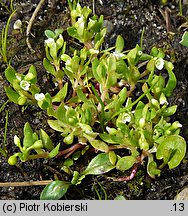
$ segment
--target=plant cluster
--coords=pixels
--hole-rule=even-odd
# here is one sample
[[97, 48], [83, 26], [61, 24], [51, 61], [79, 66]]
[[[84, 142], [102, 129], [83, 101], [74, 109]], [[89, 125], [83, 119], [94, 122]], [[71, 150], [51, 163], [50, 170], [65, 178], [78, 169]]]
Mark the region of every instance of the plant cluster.
[[[124, 50], [124, 39], [119, 34], [114, 47], [103, 49], [103, 44], [107, 30], [103, 25], [103, 16], [92, 15], [91, 9], [87, 7], [81, 7], [78, 1], [68, 1], [73, 24], [67, 29], [68, 35], [78, 42], [82, 48], [75, 50], [71, 55], [63, 36], [64, 31], [59, 29], [54, 31], [49, 30], [45, 31], [46, 38], [45, 43], [46, 56], [42, 62], [47, 72], [53, 75], [58, 91], [56, 95], [51, 95], [47, 92], [42, 92], [37, 82], [37, 71], [33, 65], [26, 74], [19, 74], [10, 65], [4, 73], [11, 86], [5, 88], [7, 95], [11, 101], [22, 106], [33, 104], [46, 111], [49, 117], [48, 124], [55, 131], [60, 132], [64, 142], [54, 146], [48, 134], [42, 128], [38, 134], [31, 129], [29, 123], [25, 123], [23, 141], [15, 135], [14, 143], [21, 150], [8, 159], [9, 164], [13, 165], [17, 163], [18, 157], [22, 162], [36, 158], [52, 158], [61, 155], [63, 161], [62, 170], [72, 176], [72, 180], [68, 182], [57, 180], [46, 186], [41, 195], [41, 199], [59, 199], [65, 194], [70, 185], [78, 185], [86, 175], [97, 175], [106, 173], [114, 168], [123, 172], [132, 169], [131, 176], [111, 179], [115, 181], [127, 181], [133, 177], [139, 164], [147, 163], [147, 173], [153, 178], [159, 176], [164, 165], [168, 165], [169, 169], [177, 167], [185, 156], [186, 150], [186, 142], [179, 134], [182, 126], [178, 121], [172, 122], [170, 118], [176, 111], [177, 105], [169, 105], [168, 99], [176, 86], [176, 78], [173, 72], [173, 64], [165, 59], [165, 54], [162, 49], [153, 47], [150, 54], [146, 54], [139, 45], [130, 50]], [[84, 171], [80, 172], [72, 170], [74, 161], [91, 151], [97, 154], [92, 158]], [[71, 86], [71, 91], [64, 79], [65, 75], [69, 79]], [[117, 152], [118, 148], [122, 150], [121, 157]]]

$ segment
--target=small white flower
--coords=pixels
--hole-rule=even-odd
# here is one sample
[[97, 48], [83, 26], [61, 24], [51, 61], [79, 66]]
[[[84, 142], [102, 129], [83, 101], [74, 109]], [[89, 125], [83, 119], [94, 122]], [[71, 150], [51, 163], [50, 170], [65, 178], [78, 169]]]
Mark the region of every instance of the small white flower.
[[124, 124], [128, 122], [128, 124], [131, 120], [131, 115], [130, 115], [127, 113], [125, 113], [122, 118], [122, 123], [124, 123]]
[[122, 58], [122, 57], [125, 55], [116, 51], [112, 53], [114, 54], [113, 55], [118, 59]]
[[155, 62], [155, 65], [158, 70], [162, 70], [164, 66], [164, 60], [162, 58], [158, 58]]
[[70, 66], [71, 64], [71, 60], [68, 59], [65, 64], [66, 66]]
[[166, 96], [165, 97], [164, 93], [161, 93], [159, 100], [160, 104], [161, 105], [165, 105], [163, 104], [168, 105], [168, 102]]
[[53, 38], [49, 38], [45, 40], [45, 44], [46, 43], [48, 47], [51, 47], [55, 42]]
[[151, 101], [152, 104], [158, 106], [158, 101], [156, 99], [152, 98]]
[[42, 93], [36, 93], [34, 96], [37, 101], [43, 101], [45, 99], [45, 95]]
[[182, 127], [182, 123], [181, 125], [178, 121], [175, 121], [172, 125], [173, 129], [181, 128]]
[[140, 49], [138, 52], [139, 57], [140, 56], [142, 55], [142, 51]]
[[20, 86], [23, 90], [28, 91], [30, 87], [30, 83], [27, 81], [23, 80], [20, 82]]
[[19, 19], [17, 20], [16, 20], [13, 26], [13, 29], [16, 30], [20, 30], [22, 25], [22, 21]]
[[84, 17], [83, 14], [80, 18], [79, 17], [77, 22], [79, 26], [79, 28], [84, 29]]
[[69, 108], [69, 106], [65, 105], [64, 107], [67, 111]]
[[115, 128], [113, 128], [106, 126], [106, 129], [109, 134], [114, 135], [118, 132], [117, 131]]

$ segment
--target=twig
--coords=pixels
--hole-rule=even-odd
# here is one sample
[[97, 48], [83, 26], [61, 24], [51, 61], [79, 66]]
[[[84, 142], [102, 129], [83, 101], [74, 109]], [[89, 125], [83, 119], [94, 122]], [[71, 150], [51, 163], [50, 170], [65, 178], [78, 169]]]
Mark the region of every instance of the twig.
[[172, 30], [172, 26], [170, 18], [170, 9], [167, 7], [165, 10], [165, 14], [166, 28], [168, 33], [170, 32], [174, 32]]
[[32, 15], [31, 19], [29, 21], [26, 32], [26, 37], [27, 35], [26, 41], [28, 48], [32, 51], [30, 52], [35, 52], [35, 51], [32, 47], [29, 41], [29, 37], [31, 30], [33, 24], [36, 17], [38, 13], [38, 12], [42, 6], [42, 4], [43, 4], [45, 0], [40, 0], [40, 1], [37, 6], [35, 10]]
[[52, 182], [54, 180], [44, 180], [42, 181], [32, 181], [16, 182], [0, 182], [0, 187], [17, 187], [22, 186], [20, 187], [27, 186], [37, 186], [46, 185]]

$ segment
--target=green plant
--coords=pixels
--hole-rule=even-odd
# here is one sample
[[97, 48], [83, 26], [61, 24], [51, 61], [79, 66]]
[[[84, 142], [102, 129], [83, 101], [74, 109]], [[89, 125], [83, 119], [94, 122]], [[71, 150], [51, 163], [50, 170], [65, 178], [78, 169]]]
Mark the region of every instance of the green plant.
[[12, 13], [14, 10], [13, 4], [14, 0], [10, 0], [9, 3], [10, 1], [10, 6], [9, 7], [1, 0], [0, 0], [0, 4], [10, 13]]
[[180, 42], [181, 45], [188, 47], [188, 32], [186, 31], [185, 31], [182, 37], [182, 40]]
[[[23, 140], [23, 144], [21, 144], [21, 141], [19, 137], [15, 135], [14, 138], [14, 143], [20, 150], [20, 152], [16, 153], [9, 157], [8, 162], [11, 165], [15, 165], [17, 162], [18, 157], [19, 157], [21, 161], [25, 162], [25, 161], [30, 159], [45, 158], [51, 158], [55, 157], [58, 153], [60, 144], [58, 144], [54, 149], [54, 147], [50, 138], [45, 131], [41, 129], [40, 132], [39, 137], [38, 135], [35, 131], [34, 133], [28, 122], [27, 122], [24, 127], [23, 135], [24, 134]], [[33, 150], [37, 153], [35, 154], [33, 154], [32, 150]], [[46, 149], [47, 151], [43, 150]]]
[[10, 15], [5, 27], [2, 30], [1, 34], [0, 47], [0, 53], [2, 57], [4, 62], [7, 63], [8, 63], [7, 54], [7, 43], [8, 31], [11, 19], [16, 11], [16, 10], [12, 12], [11, 15]]
[[[176, 111], [177, 105], [169, 106], [168, 99], [176, 86], [176, 78], [173, 72], [173, 64], [165, 59], [165, 54], [162, 49], [153, 47], [150, 54], [143, 53], [142, 49], [139, 45], [128, 51], [124, 51], [124, 40], [119, 34], [114, 47], [104, 50], [102, 45], [107, 31], [103, 26], [103, 17], [92, 16], [90, 8], [82, 7], [75, 1], [68, 1], [71, 10], [72, 26], [67, 29], [69, 36], [79, 41], [83, 46], [72, 53], [66, 47], [66, 43], [63, 38], [63, 31], [59, 29], [55, 31], [45, 30], [47, 38], [45, 42], [46, 54], [43, 64], [46, 70], [53, 75], [58, 87], [58, 93], [52, 97], [49, 93], [43, 94], [37, 84], [37, 72], [32, 65], [27, 74], [19, 74], [10, 66], [5, 70], [5, 75], [11, 86], [5, 88], [10, 100], [20, 105], [32, 104], [37, 105], [42, 109], [46, 110], [49, 117], [48, 124], [55, 131], [60, 132], [63, 138], [63, 144], [64, 150], [59, 150], [59, 145], [55, 148], [53, 157], [64, 156], [62, 170], [70, 175], [70, 182], [57, 180], [46, 186], [41, 194], [41, 199], [58, 199], [63, 196], [71, 185], [79, 185], [87, 175], [100, 175], [115, 169], [119, 170], [123, 173], [132, 168], [130, 176], [110, 178], [115, 181], [127, 181], [132, 179], [136, 173], [138, 166], [144, 162], [147, 162], [147, 173], [153, 178], [160, 176], [161, 170], [166, 164], [171, 170], [179, 165], [185, 155], [186, 149], [186, 142], [179, 134], [182, 125], [177, 121], [171, 123], [170, 118]], [[9, 158], [9, 164], [14, 164], [18, 161], [11, 163], [10, 159], [19, 157], [23, 161], [39, 157], [48, 158], [50, 153], [41, 154], [41, 150], [46, 147], [42, 138], [38, 138], [27, 123], [24, 129], [24, 138], [29, 130], [30, 144], [26, 145], [24, 140], [22, 147], [19, 139], [15, 136], [15, 144], [20, 148], [21, 152], [15, 154]], [[72, 168], [75, 160], [93, 150], [97, 153], [90, 161], [87, 167], [82, 172], [76, 171]], [[73, 92], [68, 92], [68, 83], [63, 82], [64, 75], [69, 78]], [[31, 148], [37, 152], [37, 156], [30, 155]], [[122, 150], [123, 156], [117, 155], [118, 148]], [[45, 140], [49, 140], [49, 136], [45, 133]], [[163, 75], [165, 72], [169, 76], [165, 79]], [[35, 150], [35, 143], [38, 144]]]

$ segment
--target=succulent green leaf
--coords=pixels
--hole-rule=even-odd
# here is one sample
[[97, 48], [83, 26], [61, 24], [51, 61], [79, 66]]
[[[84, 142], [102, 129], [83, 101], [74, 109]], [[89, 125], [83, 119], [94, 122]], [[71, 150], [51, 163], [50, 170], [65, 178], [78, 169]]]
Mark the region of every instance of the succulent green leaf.
[[109, 159], [112, 165], [116, 165], [115, 164], [117, 160], [117, 156], [114, 151], [110, 151], [109, 154]]
[[40, 131], [40, 138], [42, 141], [44, 147], [51, 151], [54, 147], [54, 144], [53, 146], [52, 141], [46, 132], [42, 129]]
[[159, 52], [158, 48], [157, 47], [153, 47], [151, 50], [150, 55], [154, 56], [152, 57], [157, 57], [157, 56]]
[[47, 38], [54, 38], [55, 37], [55, 33], [53, 31], [49, 30], [45, 30], [45, 32], [44, 32]]
[[54, 42], [50, 48], [50, 53], [51, 57], [55, 60], [57, 59], [57, 47], [56, 42], [55, 44]]
[[56, 156], [59, 152], [60, 143], [48, 154], [48, 158], [52, 158]]
[[20, 95], [10, 87], [5, 87], [5, 91], [7, 96], [10, 100], [11, 101], [15, 103], [16, 104], [18, 104], [18, 102]]
[[152, 59], [147, 63], [146, 69], [147, 67], [147, 70], [153, 72], [155, 69], [155, 61], [156, 60]]
[[128, 73], [129, 74], [128, 66], [127, 65], [123, 59], [121, 59], [117, 61], [116, 64], [116, 72], [119, 74], [123, 74], [126, 78]]
[[56, 72], [55, 68], [54, 67], [49, 61], [48, 59], [44, 58], [43, 63], [45, 69], [50, 73], [55, 76]]
[[71, 179], [71, 184], [75, 185], [75, 183], [76, 185], [78, 180], [80, 176], [80, 175], [78, 171], [74, 171], [72, 181]]
[[12, 84], [13, 84], [13, 80], [17, 79], [16, 77], [16, 73], [15, 69], [11, 66], [8, 66], [5, 71], [5, 76], [8, 81]]
[[59, 92], [52, 98], [52, 102], [60, 102], [65, 99], [65, 98], [67, 94], [68, 86], [68, 81]]
[[81, 88], [78, 88], [77, 90], [77, 94], [80, 100], [85, 103], [89, 105], [89, 106], [93, 106], [93, 105], [91, 101], [87, 99], [86, 95], [84, 94]]
[[68, 144], [72, 144], [74, 140], [74, 135], [75, 134], [71, 133], [69, 134], [63, 139], [64, 143]]
[[118, 38], [117, 36], [115, 47], [116, 47], [115, 50], [116, 52], [121, 53], [123, 51], [124, 45], [124, 40], [122, 36], [118, 35]]
[[34, 141], [33, 138], [33, 131], [29, 123], [27, 122], [24, 126], [24, 132], [23, 145], [26, 149], [32, 146]]
[[70, 26], [72, 27], [67, 28], [67, 31], [69, 35], [70, 36], [79, 40], [79, 36], [77, 32], [77, 30], [74, 26]]
[[117, 169], [121, 171], [124, 171], [129, 169], [133, 166], [136, 161], [136, 158], [132, 156], [125, 156], [121, 158], [117, 161], [116, 168]]
[[153, 162], [153, 156], [152, 155], [148, 157], [147, 169], [147, 173], [148, 173], [150, 177], [155, 178], [155, 176], [160, 176], [161, 170], [157, 168], [157, 164], [154, 160]]
[[144, 116], [143, 115], [142, 113], [145, 106], [145, 104], [141, 101], [139, 101], [137, 105], [134, 113], [135, 118], [135, 122], [138, 126], [139, 124], [140, 119]]
[[55, 29], [54, 33], [55, 31], [55, 36], [56, 38], [61, 34], [63, 33], [63, 29], [61, 28], [59, 29]]
[[48, 120], [48, 123], [50, 127], [56, 131], [63, 132], [64, 132], [64, 129], [61, 127], [65, 125], [60, 123], [62, 122], [58, 120]]
[[34, 143], [30, 148], [30, 149], [34, 149], [37, 150], [42, 149], [43, 145], [42, 140], [38, 140], [34, 142]]
[[96, 149], [100, 151], [107, 152], [108, 152], [109, 148], [107, 144], [100, 140], [91, 140], [93, 141], [89, 141], [92, 146]]
[[167, 136], [158, 146], [156, 155], [157, 159], [164, 159], [162, 160], [166, 163], [168, 163], [169, 168], [172, 169], [178, 166], [184, 157], [186, 152], [186, 143], [184, 139], [181, 136], [177, 135], [170, 135], [172, 136]]
[[116, 59], [114, 55], [110, 55], [108, 59], [107, 58], [107, 62], [108, 68], [107, 67], [108, 72], [113, 71], [117, 70], [116, 69]]
[[187, 31], [185, 32], [184, 33], [182, 37], [182, 40], [180, 42], [181, 45], [188, 47], [188, 32]]
[[172, 93], [175, 87], [176, 87], [177, 81], [176, 77], [172, 70], [170, 69], [168, 69], [168, 72], [169, 78], [167, 82], [166, 86], [163, 91], [166, 96], [169, 97]]
[[162, 109], [162, 115], [165, 116], [170, 116], [174, 114], [175, 114], [175, 113], [177, 109], [177, 105], [173, 105], [173, 106], [168, 107], [163, 111]]
[[111, 170], [115, 168], [115, 165], [112, 165], [112, 164], [109, 159], [109, 155], [105, 153], [100, 153], [102, 154], [99, 154], [91, 160], [91, 161], [87, 167], [81, 174], [82, 175], [87, 175], [91, 174], [96, 175], [103, 174], [110, 171]]
[[124, 196], [120, 195], [119, 195], [115, 197], [114, 200], [126, 200]]
[[43, 190], [40, 196], [40, 199], [43, 200], [57, 200], [64, 196], [67, 191], [67, 190], [71, 184], [68, 182], [57, 180], [55, 181], [54, 181], [48, 184]]
[[74, 163], [73, 159], [69, 158], [68, 158], [64, 161], [63, 165], [69, 167], [73, 165]]
[[71, 57], [70, 56], [66, 54], [62, 54], [61, 56], [61, 60], [65, 62], [67, 62], [69, 59], [71, 62]]

